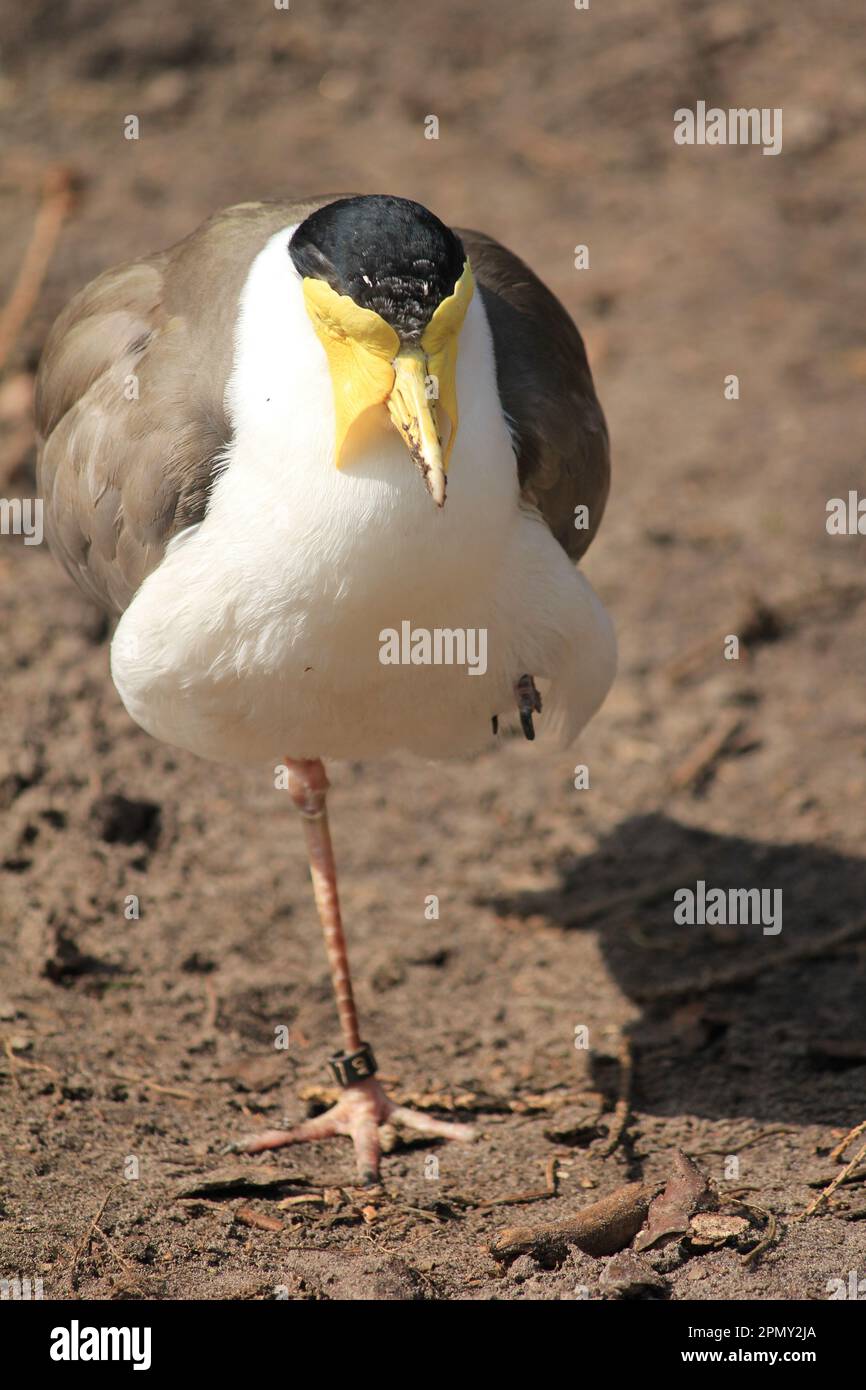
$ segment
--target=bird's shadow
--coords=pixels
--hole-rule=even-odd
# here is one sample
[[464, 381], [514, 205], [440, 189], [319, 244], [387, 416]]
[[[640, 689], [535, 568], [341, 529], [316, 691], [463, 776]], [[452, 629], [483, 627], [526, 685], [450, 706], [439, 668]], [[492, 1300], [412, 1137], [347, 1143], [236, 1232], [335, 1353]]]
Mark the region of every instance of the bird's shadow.
[[[555, 889], [487, 900], [511, 918], [540, 918], [566, 932], [594, 931], [615, 984], [641, 1010], [626, 1029], [634, 1060], [633, 1104], [646, 1112], [665, 1116], [750, 1117], [763, 1123], [855, 1125], [866, 1113], [866, 861], [803, 844], [764, 843], [692, 829], [658, 813], [626, 820], [587, 858], [568, 857], [559, 865], [560, 883]], [[781, 890], [782, 930], [766, 935], [762, 925], [678, 924], [674, 919], [676, 889], [697, 890], [698, 879], [710, 888]], [[614, 1085], [610, 1043], [596, 1050], [590, 1029], [589, 1056], [593, 1080], [606, 1092]]]

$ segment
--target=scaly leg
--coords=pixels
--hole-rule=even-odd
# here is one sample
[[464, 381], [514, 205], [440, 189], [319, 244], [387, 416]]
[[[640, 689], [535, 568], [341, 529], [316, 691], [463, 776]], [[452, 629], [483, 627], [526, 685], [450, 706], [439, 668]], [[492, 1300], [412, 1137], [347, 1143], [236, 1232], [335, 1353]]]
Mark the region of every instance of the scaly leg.
[[339, 907], [335, 864], [326, 810], [327, 779], [321, 760], [287, 760], [290, 794], [302, 818], [316, 902], [324, 936], [345, 1050], [331, 1059], [331, 1070], [345, 1091], [340, 1100], [328, 1111], [289, 1130], [268, 1130], [230, 1146], [232, 1151], [252, 1153], [300, 1142], [342, 1135], [350, 1136], [354, 1144], [360, 1181], [365, 1185], [378, 1182], [381, 1151], [378, 1130], [386, 1121], [404, 1126], [425, 1135], [467, 1141], [476, 1137], [472, 1126], [441, 1121], [393, 1103], [375, 1079], [376, 1063], [369, 1045], [361, 1040]]

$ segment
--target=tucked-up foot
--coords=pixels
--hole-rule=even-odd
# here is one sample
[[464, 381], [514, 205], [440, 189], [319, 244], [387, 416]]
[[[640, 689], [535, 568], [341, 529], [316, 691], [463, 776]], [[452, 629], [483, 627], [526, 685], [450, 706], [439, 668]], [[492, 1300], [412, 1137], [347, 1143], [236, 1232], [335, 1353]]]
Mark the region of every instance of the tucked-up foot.
[[519, 711], [521, 726], [526, 739], [532, 741], [535, 737], [533, 718], [533, 713], [542, 713], [542, 700], [531, 675], [523, 674], [515, 684], [514, 691]]
[[472, 1125], [443, 1121], [392, 1102], [375, 1079], [371, 1078], [346, 1086], [338, 1102], [327, 1111], [288, 1130], [267, 1130], [228, 1146], [232, 1152], [255, 1153], [296, 1143], [340, 1136], [349, 1136], [354, 1144], [360, 1185], [378, 1184], [381, 1153], [379, 1127], [387, 1122], [430, 1137], [469, 1142], [477, 1136]]

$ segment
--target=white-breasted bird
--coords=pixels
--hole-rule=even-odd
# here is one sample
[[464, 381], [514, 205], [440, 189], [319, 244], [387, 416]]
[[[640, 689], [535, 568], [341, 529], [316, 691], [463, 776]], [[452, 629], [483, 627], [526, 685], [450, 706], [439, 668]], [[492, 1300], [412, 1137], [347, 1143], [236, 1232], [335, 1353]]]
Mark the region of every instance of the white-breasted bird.
[[343, 1094], [333, 1109], [290, 1130], [265, 1131], [238, 1147], [250, 1152], [337, 1133], [352, 1136], [362, 1183], [379, 1179], [379, 1126], [388, 1119], [429, 1135], [467, 1139], [473, 1131], [394, 1105], [375, 1078], [376, 1062], [359, 1029], [341, 923], [322, 758], [371, 759], [400, 749], [437, 759], [478, 750], [515, 707], [528, 738], [541, 703], [533, 677], [545, 682], [543, 723], [569, 742], [599, 707], [614, 677], [615, 641], [605, 609], [575, 564], [599, 526], [609, 486], [608, 436], [579, 333], [558, 301], [517, 257], [485, 234], [450, 229], [420, 204], [391, 196], [334, 196], [238, 205], [218, 214], [172, 249], [107, 272], [74, 297], [52, 329], [38, 374], [39, 479], [50, 546], [87, 595], [121, 616], [111, 646], [112, 677], [130, 717], [156, 738], [217, 762], [286, 764], [291, 796], [302, 817], [344, 1044], [330, 1062]]

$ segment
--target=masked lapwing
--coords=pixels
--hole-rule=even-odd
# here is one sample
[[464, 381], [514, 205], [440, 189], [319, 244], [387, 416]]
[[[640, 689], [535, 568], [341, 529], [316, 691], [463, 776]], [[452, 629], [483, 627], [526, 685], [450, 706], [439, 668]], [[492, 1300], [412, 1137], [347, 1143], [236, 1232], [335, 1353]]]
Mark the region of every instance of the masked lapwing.
[[39, 476], [48, 538], [56, 555], [87, 595], [120, 616], [111, 645], [112, 679], [131, 718], [154, 737], [210, 760], [286, 768], [286, 785], [301, 817], [343, 1038], [330, 1067], [343, 1092], [332, 1109], [291, 1129], [266, 1131], [235, 1147], [249, 1152], [338, 1134], [352, 1136], [362, 1183], [379, 1180], [379, 1126], [387, 1121], [433, 1136], [469, 1140], [474, 1131], [393, 1104], [377, 1079], [373, 1051], [359, 1029], [339, 908], [322, 758], [364, 760], [404, 751], [439, 760], [482, 749], [503, 716], [514, 715], [530, 738], [544, 697], [540, 728], [570, 742], [602, 703], [615, 673], [615, 642], [607, 613], [576, 564], [600, 524], [610, 482], [608, 436], [580, 336], [559, 302], [521, 260], [486, 234], [449, 228], [420, 204], [392, 196], [331, 196], [238, 205], [220, 213], [171, 249], [104, 273], [72, 300], [50, 333], [38, 377]]

